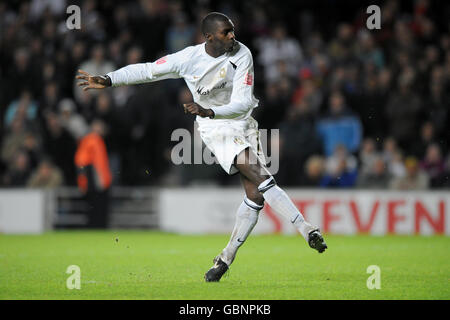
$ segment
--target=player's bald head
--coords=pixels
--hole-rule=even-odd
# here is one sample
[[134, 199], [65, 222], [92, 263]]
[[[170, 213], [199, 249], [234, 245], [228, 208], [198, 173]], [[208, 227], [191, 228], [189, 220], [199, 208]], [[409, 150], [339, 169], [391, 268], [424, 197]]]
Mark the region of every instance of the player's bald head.
[[220, 22], [228, 22], [231, 20], [227, 16], [221, 13], [217, 12], [211, 12], [203, 18], [201, 28], [202, 28], [202, 32], [205, 37], [207, 33], [214, 33], [216, 30], [219, 21]]

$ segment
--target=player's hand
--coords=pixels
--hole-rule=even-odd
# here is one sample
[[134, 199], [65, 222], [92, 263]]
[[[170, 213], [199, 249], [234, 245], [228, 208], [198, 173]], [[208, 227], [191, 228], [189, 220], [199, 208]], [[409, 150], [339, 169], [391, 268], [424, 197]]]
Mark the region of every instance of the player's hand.
[[105, 88], [109, 86], [109, 84], [106, 78], [102, 76], [93, 76], [86, 72], [82, 70], [78, 70], [78, 71], [80, 75], [76, 75], [76, 79], [85, 80], [82, 82], [78, 82], [77, 85], [84, 88], [82, 89], [85, 91], [91, 89], [101, 89]]
[[189, 113], [194, 115], [198, 115], [201, 117], [208, 117], [213, 118], [214, 116], [214, 112], [210, 109], [206, 109], [202, 107], [198, 104], [194, 102], [189, 102], [191, 103], [183, 104], [183, 105], [185, 113]]

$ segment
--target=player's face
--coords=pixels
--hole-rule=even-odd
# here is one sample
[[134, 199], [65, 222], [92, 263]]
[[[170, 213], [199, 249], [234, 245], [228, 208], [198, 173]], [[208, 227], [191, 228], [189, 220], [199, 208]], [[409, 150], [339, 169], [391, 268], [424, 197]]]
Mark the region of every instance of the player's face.
[[235, 42], [234, 26], [230, 19], [226, 22], [218, 21], [216, 30], [214, 34], [213, 40], [213, 44], [215, 48], [218, 52], [229, 52], [233, 50]]

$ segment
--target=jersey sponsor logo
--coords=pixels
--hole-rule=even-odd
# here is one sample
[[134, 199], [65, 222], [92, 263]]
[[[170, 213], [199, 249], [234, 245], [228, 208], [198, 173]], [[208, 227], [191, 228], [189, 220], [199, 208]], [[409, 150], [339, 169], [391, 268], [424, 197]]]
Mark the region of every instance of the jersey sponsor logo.
[[230, 61], [229, 61], [233, 68], [236, 70], [237, 66], [237, 65]]
[[159, 65], [167, 62], [167, 56], [165, 56], [161, 58], [156, 61], [156, 64]]
[[251, 73], [247, 72], [244, 79], [244, 84], [248, 85], [252, 85], [253, 83], [253, 75]]
[[204, 90], [204, 87], [200, 87], [197, 89], [197, 93], [200, 95], [209, 95], [212, 90], [219, 89], [224, 89], [227, 83], [226, 81], [219, 85], [215, 86], [214, 87], [210, 89]]

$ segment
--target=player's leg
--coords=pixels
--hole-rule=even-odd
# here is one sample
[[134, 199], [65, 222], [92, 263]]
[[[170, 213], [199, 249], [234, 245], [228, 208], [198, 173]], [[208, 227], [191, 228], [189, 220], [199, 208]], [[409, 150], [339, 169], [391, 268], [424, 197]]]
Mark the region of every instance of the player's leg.
[[257, 223], [260, 210], [264, 207], [264, 200], [262, 196], [258, 191], [256, 184], [255, 186], [250, 180], [241, 174], [241, 180], [245, 190], [246, 195], [237, 212], [235, 223], [229, 242], [222, 252], [220, 256], [224, 262], [226, 262], [229, 267], [233, 261], [237, 251], [245, 241]]
[[258, 190], [265, 200], [274, 210], [274, 211], [288, 219], [302, 235], [311, 247], [315, 249], [320, 253], [324, 251], [327, 247], [319, 230], [307, 222], [294, 204], [284, 190], [279, 187], [264, 165], [257, 159], [256, 163], [250, 161], [251, 150], [248, 148], [244, 150], [237, 156], [235, 165], [244, 176], [254, 184], [258, 186]]
[[236, 214], [235, 224], [229, 241], [226, 247], [222, 251], [214, 260], [214, 265], [205, 275], [205, 280], [209, 282], [214, 281], [219, 281], [228, 268], [233, 262], [236, 256], [237, 251], [244, 243], [256, 224], [258, 219], [259, 213], [263, 206], [264, 200], [257, 188], [249, 179], [242, 175], [241, 176], [241, 180], [245, 190], [246, 195], [243, 201], [239, 207]]

